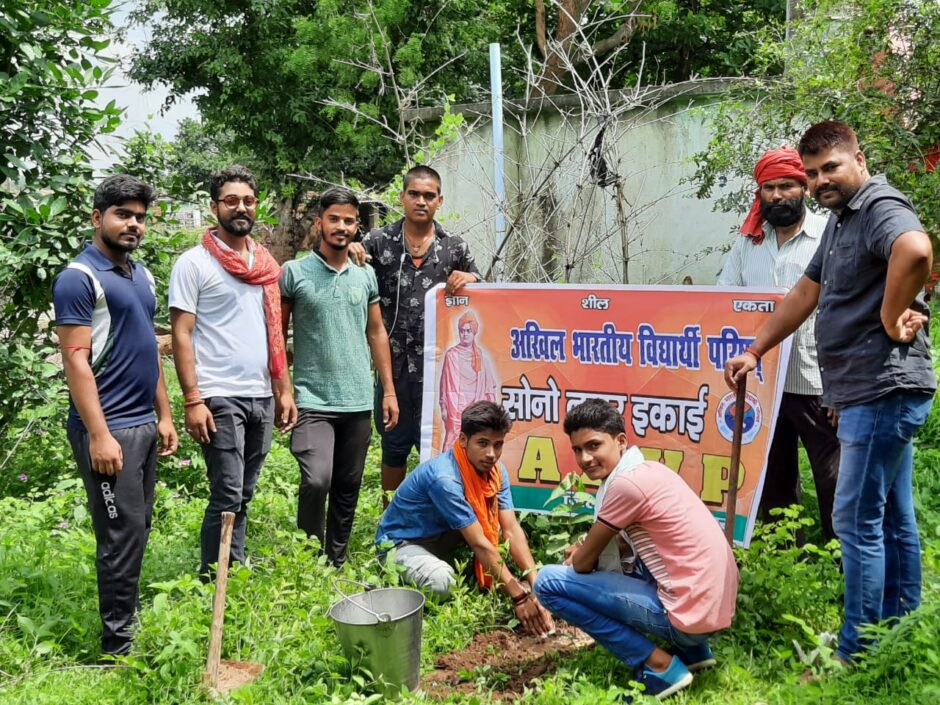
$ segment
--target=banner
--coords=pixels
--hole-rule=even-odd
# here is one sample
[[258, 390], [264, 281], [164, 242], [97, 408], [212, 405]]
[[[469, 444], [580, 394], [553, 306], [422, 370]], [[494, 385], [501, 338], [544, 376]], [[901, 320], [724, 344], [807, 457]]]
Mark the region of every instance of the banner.
[[[423, 461], [451, 447], [459, 434], [460, 413], [469, 403], [486, 398], [502, 404], [514, 420], [500, 459], [508, 469], [515, 508], [546, 512], [550, 495], [567, 473], [580, 473], [562, 426], [567, 410], [592, 396], [607, 400], [623, 414], [630, 445], [638, 445], [647, 459], [659, 461], [679, 473], [723, 525], [728, 487], [735, 399], [722, 378], [726, 361], [746, 349], [785, 293], [781, 290], [682, 286], [481, 285], [467, 286], [451, 297], [440, 286], [427, 293], [421, 457]], [[755, 372], [749, 375], [740, 466], [735, 539], [746, 546], [750, 541], [763, 482], [763, 475], [789, 356], [789, 340], [764, 356]]]

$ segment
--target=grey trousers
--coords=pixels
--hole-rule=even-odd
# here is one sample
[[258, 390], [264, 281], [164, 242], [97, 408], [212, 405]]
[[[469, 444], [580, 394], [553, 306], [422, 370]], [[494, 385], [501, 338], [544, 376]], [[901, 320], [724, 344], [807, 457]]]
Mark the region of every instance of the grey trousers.
[[342, 565], [346, 559], [348, 541], [352, 530], [371, 433], [371, 412], [334, 413], [301, 408], [291, 439], [291, 451], [298, 463], [300, 472], [297, 525], [310, 536], [316, 536], [326, 556], [336, 566]]
[[156, 476], [156, 424], [149, 423], [140, 426], [110, 431], [122, 449], [124, 465], [121, 472], [113, 476], [98, 473], [92, 470], [89, 452], [89, 436], [86, 430], [68, 429], [68, 438], [87, 493], [89, 507], [96, 538], [96, 565], [100, 615], [102, 623], [102, 651], [107, 654], [125, 654], [130, 649], [139, 602], [138, 585], [142, 562], [151, 526]]
[[[454, 531], [427, 539], [403, 542], [394, 548], [394, 562], [404, 567], [403, 578], [409, 583], [441, 600], [447, 600], [455, 584], [455, 573], [450, 561], [457, 549], [465, 543], [459, 532]], [[384, 561], [391, 554], [385, 554], [379, 558]]]
[[209, 565], [217, 562], [221, 529], [221, 512], [228, 511], [235, 513], [234, 529], [229, 560], [245, 563], [245, 540], [248, 505], [253, 496], [264, 460], [271, 447], [274, 411], [273, 397], [255, 398], [211, 397], [204, 401], [213, 415], [216, 431], [211, 435], [210, 442], [202, 446], [210, 488], [210, 495], [201, 530], [201, 553], [200, 576], [210, 576]]

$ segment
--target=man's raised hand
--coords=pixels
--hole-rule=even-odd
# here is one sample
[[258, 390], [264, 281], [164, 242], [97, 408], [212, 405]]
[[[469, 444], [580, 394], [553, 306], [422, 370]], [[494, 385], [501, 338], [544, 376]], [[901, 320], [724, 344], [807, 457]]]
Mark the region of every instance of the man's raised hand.
[[748, 373], [756, 369], [758, 362], [756, 356], [748, 352], [746, 352], [728, 360], [725, 366], [724, 377], [727, 385], [732, 391], [736, 391], [740, 382], [745, 379]]

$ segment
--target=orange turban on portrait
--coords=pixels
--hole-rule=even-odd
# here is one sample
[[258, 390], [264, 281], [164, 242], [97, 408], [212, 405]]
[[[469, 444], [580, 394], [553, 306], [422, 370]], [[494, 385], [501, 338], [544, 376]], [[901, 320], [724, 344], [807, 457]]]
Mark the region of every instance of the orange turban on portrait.
[[[470, 327], [475, 336], [478, 333], [479, 325], [476, 315], [471, 311], [466, 311], [458, 320], [458, 330], [466, 324]], [[481, 367], [481, 356], [475, 340], [471, 347], [471, 366], [474, 371], [478, 373]]]
[[767, 151], [760, 158], [755, 166], [753, 174], [758, 186], [752, 206], [745, 221], [741, 228], [741, 232], [744, 236], [753, 238], [754, 244], [759, 244], [763, 241], [764, 235], [763, 224], [764, 220], [761, 211], [760, 188], [764, 182], [774, 179], [783, 178], [792, 178], [807, 186], [807, 179], [801, 159], [797, 151], [791, 147], [783, 146], [781, 148]]

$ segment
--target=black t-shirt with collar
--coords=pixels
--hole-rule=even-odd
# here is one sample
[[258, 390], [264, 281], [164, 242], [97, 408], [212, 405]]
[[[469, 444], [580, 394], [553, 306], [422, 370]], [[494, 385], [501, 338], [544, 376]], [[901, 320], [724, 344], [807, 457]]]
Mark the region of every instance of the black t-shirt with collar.
[[475, 274], [478, 280], [482, 280], [467, 243], [458, 236], [447, 233], [438, 223], [434, 223], [436, 233], [432, 243], [418, 266], [406, 249], [402, 230], [404, 221], [400, 220], [381, 229], [372, 230], [363, 239], [362, 244], [369, 255], [377, 277], [382, 315], [389, 334], [393, 368], [396, 378], [404, 374], [420, 380], [423, 373], [424, 329], [424, 301], [426, 292], [438, 284], [445, 283], [453, 270]]
[[[807, 277], [820, 285], [816, 331], [818, 356], [823, 382], [825, 404], [836, 408], [868, 402], [899, 389], [931, 393], [936, 390], [936, 380], [931, 362], [927, 330], [921, 329], [911, 344], [898, 343], [888, 336], [881, 321], [881, 307], [885, 291], [888, 262], [894, 241], [907, 231], [924, 231], [910, 201], [888, 183], [883, 175], [876, 175], [867, 181], [840, 214], [830, 217], [816, 253], [805, 272]], [[927, 313], [922, 294], [918, 294], [911, 308]]]

